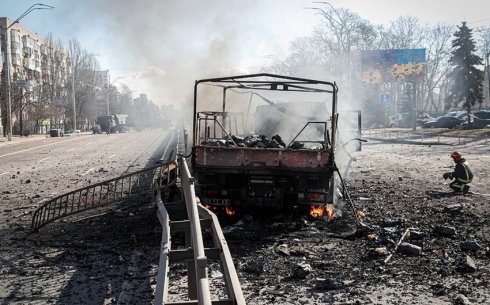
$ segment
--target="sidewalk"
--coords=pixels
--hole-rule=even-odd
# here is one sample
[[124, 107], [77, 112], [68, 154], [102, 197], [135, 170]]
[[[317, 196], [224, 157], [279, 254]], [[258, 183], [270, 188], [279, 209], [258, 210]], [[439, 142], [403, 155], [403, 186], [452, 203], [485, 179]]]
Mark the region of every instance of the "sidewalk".
[[28, 142], [38, 140], [45, 139], [49, 137], [49, 135], [43, 134], [40, 135], [36, 134], [37, 135], [22, 136], [14, 135], [11, 137], [11, 141], [8, 141], [8, 137], [5, 137], [1, 136], [0, 139], [0, 147], [2, 146], [16, 144], [24, 142]]
[[[9, 142], [7, 137], [0, 136], [0, 147], [8, 145], [12, 145], [22, 143], [28, 142], [50, 138], [49, 134], [32, 134], [34, 135], [24, 136], [12, 135], [11, 140]], [[64, 137], [79, 136], [83, 135], [92, 134], [92, 132], [79, 132], [81, 133], [76, 133], [72, 135], [70, 134], [64, 136]]]

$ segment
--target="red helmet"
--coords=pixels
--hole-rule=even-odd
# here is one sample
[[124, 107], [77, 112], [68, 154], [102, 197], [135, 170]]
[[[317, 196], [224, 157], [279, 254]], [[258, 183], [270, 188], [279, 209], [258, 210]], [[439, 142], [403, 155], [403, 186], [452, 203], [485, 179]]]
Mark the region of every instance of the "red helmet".
[[451, 158], [456, 162], [461, 160], [462, 158], [462, 156], [460, 152], [456, 151], [455, 151], [451, 154]]

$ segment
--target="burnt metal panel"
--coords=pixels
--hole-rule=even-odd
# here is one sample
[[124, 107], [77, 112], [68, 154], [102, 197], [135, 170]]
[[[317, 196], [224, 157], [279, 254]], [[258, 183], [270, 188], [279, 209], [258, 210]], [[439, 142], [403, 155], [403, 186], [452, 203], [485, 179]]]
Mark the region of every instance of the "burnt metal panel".
[[327, 167], [329, 163], [329, 152], [324, 150], [298, 150], [276, 149], [245, 148], [229, 147], [202, 146], [195, 146], [195, 167], [203, 166], [212, 167], [239, 167], [254, 168], [256, 167], [304, 169], [314, 169]]

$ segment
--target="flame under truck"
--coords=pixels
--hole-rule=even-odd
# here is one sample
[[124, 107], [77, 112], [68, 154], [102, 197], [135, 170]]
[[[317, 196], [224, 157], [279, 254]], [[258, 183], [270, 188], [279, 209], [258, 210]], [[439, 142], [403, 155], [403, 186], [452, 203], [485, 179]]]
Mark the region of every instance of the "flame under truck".
[[317, 80], [263, 73], [197, 80], [194, 87], [194, 111], [191, 162], [196, 184], [197, 195], [203, 205], [228, 207], [237, 210], [255, 207], [268, 208], [295, 208], [303, 206], [334, 204], [336, 195], [335, 162], [335, 152], [337, 132], [337, 96], [338, 88], [335, 83]]

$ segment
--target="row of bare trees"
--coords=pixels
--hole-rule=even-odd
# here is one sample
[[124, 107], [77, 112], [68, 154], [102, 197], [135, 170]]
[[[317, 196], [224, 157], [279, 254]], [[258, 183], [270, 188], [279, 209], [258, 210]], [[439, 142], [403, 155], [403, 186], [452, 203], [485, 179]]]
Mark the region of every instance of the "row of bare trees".
[[[298, 38], [290, 45], [289, 54], [285, 59], [275, 58], [267, 69], [274, 72], [292, 75], [308, 75], [339, 82], [341, 103], [348, 100], [351, 107], [362, 110], [367, 119], [372, 118], [370, 123], [374, 123], [381, 112], [386, 115], [401, 111], [402, 105], [397, 108], [391, 105], [403, 103], [407, 94], [413, 94], [411, 83], [406, 80], [401, 80], [372, 84], [363, 83], [361, 79], [361, 53], [365, 50], [416, 49], [425, 49], [426, 57], [425, 76], [417, 83], [416, 100], [417, 111], [431, 113], [436, 115], [461, 106], [445, 103], [452, 86], [451, 69], [450, 63], [452, 43], [457, 27], [446, 24], [428, 25], [422, 24], [417, 18], [410, 16], [402, 16], [387, 25], [374, 24], [362, 18], [356, 13], [344, 8], [335, 8], [327, 2], [318, 2], [322, 6], [309, 8], [321, 16], [321, 24], [317, 26], [311, 36]], [[490, 27], [482, 27], [474, 29], [478, 55], [488, 60], [490, 49]], [[393, 103], [389, 105], [380, 105], [380, 92], [389, 91]], [[480, 100], [479, 108], [483, 105]], [[487, 99], [489, 94], [485, 92]], [[478, 68], [483, 70], [484, 66]]]
[[[76, 125], [77, 129], [87, 130], [93, 126], [98, 115], [106, 114], [107, 112], [132, 114], [139, 105], [135, 105], [131, 90], [124, 84], [113, 85], [101, 76], [100, 66], [95, 54], [90, 53], [82, 47], [76, 39], [70, 40], [66, 49], [61, 41], [55, 41], [53, 36], [49, 34], [40, 56], [42, 68], [40, 72], [26, 68], [23, 64], [16, 66], [13, 72], [11, 94], [12, 128], [14, 135], [27, 135], [31, 133], [47, 133], [50, 129], [59, 128], [66, 130], [73, 128], [73, 120], [76, 119]], [[2, 126], [6, 127], [5, 87], [4, 76], [3, 74], [1, 91], [2, 119]], [[16, 80], [24, 80], [19, 86]], [[3, 136], [6, 136], [6, 128], [3, 128]], [[152, 105], [151, 101], [147, 102]]]

